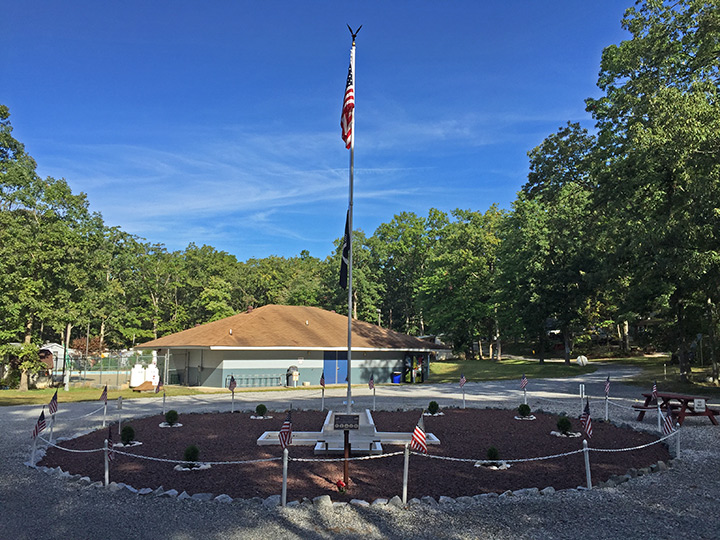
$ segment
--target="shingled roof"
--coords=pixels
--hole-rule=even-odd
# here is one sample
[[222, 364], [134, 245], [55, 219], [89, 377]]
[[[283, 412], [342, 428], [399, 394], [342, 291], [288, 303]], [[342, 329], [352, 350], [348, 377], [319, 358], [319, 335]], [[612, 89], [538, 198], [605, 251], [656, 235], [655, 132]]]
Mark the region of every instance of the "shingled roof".
[[[230, 317], [176, 333], [136, 346], [136, 348], [178, 348], [193, 347], [217, 349], [311, 349], [342, 350], [347, 348], [348, 320], [346, 316], [314, 307], [275, 305], [266, 305]], [[413, 351], [441, 349], [445, 347], [365, 322], [352, 320], [352, 348], [360, 350], [404, 350]]]

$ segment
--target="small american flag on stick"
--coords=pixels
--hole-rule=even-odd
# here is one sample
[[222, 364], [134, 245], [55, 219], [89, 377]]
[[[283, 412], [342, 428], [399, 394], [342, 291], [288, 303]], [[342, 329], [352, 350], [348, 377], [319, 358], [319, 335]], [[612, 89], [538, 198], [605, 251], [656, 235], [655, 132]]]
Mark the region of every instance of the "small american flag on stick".
[[232, 374], [231, 377], [229, 384], [229, 390], [234, 393], [235, 388], [237, 387], [237, 383]]
[[58, 391], [56, 390], [48, 405], [50, 414], [53, 415], [58, 411]]
[[105, 385], [99, 400], [105, 402], [103, 403], [107, 404], [108, 396], [107, 385]]
[[662, 431], [664, 435], [669, 435], [675, 431], [675, 426], [673, 422], [672, 416], [672, 412], [670, 408], [668, 408], [667, 415], [663, 415]]
[[46, 427], [46, 424], [44, 412], [44, 406], [42, 411], [33, 430], [32, 439], [36, 438]]
[[525, 389], [528, 383], [528, 380], [525, 374], [523, 374], [521, 379], [520, 386], [521, 389]]
[[412, 435], [410, 447], [412, 449], [419, 452], [426, 453], [428, 452], [426, 439], [426, 435], [424, 427], [423, 413], [421, 416], [416, 426]]
[[108, 461], [113, 461], [115, 456], [114, 455], [114, 446], [112, 436], [112, 427], [109, 427], [108, 434], [107, 442], [108, 446]]
[[592, 425], [592, 421], [590, 416], [589, 399], [586, 403], [585, 408], [581, 416], [581, 424], [583, 432], [591, 439], [593, 431]]
[[657, 400], [658, 395], [657, 392], [657, 384], [656, 380], [653, 384], [652, 388], [652, 392], [651, 392], [653, 399]]
[[320, 385], [324, 388], [326, 385], [324, 373], [324, 371], [323, 370], [320, 380]]
[[155, 389], [155, 393], [159, 393], [161, 389], [163, 386], [162, 377], [159, 377], [158, 382], [158, 383]]
[[605, 395], [607, 396], [609, 395], [610, 387], [610, 380], [609, 376], [608, 376], [605, 383]]
[[292, 444], [292, 430], [291, 411], [288, 411], [287, 416], [279, 432], [279, 437], [280, 443], [283, 449], [287, 447]]
[[465, 384], [467, 381], [465, 376], [463, 375], [465, 374], [461, 374], [460, 380], [459, 382], [459, 386], [462, 388]]
[[371, 374], [370, 378], [368, 382], [369, 389], [373, 390], [375, 386], [374, 383], [374, 376], [371, 372]]

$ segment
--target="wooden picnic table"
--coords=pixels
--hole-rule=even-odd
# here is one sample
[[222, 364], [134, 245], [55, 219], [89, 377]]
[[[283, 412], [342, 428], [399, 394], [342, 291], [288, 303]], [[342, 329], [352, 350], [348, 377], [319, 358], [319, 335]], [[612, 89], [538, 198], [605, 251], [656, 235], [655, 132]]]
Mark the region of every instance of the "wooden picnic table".
[[660, 399], [660, 409], [665, 410], [667, 414], [672, 414], [677, 416], [677, 421], [681, 426], [686, 416], [707, 416], [714, 425], [719, 425], [715, 416], [720, 414], [720, 410], [711, 408], [707, 406], [708, 398], [704, 397], [667, 392], [657, 392], [657, 401], [654, 394], [649, 392], [641, 394], [645, 397], [644, 405], [632, 405], [639, 412], [637, 420], [642, 421], [647, 411], [656, 409], [658, 401]]

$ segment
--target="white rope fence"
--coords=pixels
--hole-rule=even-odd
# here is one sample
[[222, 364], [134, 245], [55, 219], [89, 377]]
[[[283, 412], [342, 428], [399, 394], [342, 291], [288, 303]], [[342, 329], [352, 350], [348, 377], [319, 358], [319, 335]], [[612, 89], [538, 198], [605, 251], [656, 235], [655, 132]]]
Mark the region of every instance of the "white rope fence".
[[[403, 451], [374, 455], [343, 458], [311, 458], [289, 457], [288, 448], [284, 449], [282, 457], [265, 458], [249, 460], [202, 462], [203, 464], [220, 466], [225, 465], [242, 465], [283, 461], [282, 505], [286, 506], [287, 480], [288, 461], [304, 463], [363, 461], [393, 457], [405, 454], [405, 466], [403, 478], [403, 503], [407, 503], [407, 489], [409, 461], [410, 454], [431, 459], [442, 460], [459, 463], [472, 463], [476, 465], [490, 465], [498, 462], [511, 463], [536, 462], [562, 458], [584, 452], [588, 490], [592, 488], [590, 473], [589, 452], [624, 452], [640, 450], [666, 441], [675, 436], [676, 448], [676, 456], [680, 456], [680, 436], [679, 425], [675, 424], [676, 429], [671, 433], [649, 443], [632, 447], [616, 449], [610, 448], [589, 448], [586, 440], [582, 442], [584, 448], [559, 454], [526, 458], [496, 460], [465, 458], [427, 454], [410, 451], [408, 444]], [[198, 462], [168, 459], [131, 453], [110, 447], [106, 439], [104, 447], [84, 450], [67, 448], [52, 442], [52, 426], [49, 441], [38, 434], [37, 439], [58, 450], [74, 453], [92, 453], [103, 452], [105, 463], [105, 485], [109, 485], [109, 462], [116, 454], [131, 458], [178, 465], [192, 465]], [[611, 398], [605, 394], [605, 419], [608, 419], [608, 404], [632, 411], [635, 407], [618, 403], [614, 401], [630, 401], [630, 398]], [[105, 424], [107, 409], [107, 403], [97, 409], [85, 414], [62, 420], [73, 421], [89, 417], [103, 411], [103, 428]], [[552, 399], [533, 395], [533, 399], [550, 402], [577, 400], [577, 397], [569, 395], [562, 397], [558, 396]], [[118, 430], [120, 430], [122, 401], [118, 399]], [[35, 454], [36, 440], [34, 440], [30, 466], [35, 466]], [[584, 384], [580, 384], [580, 400], [589, 398], [584, 391]], [[323, 391], [311, 391], [307, 396], [324, 395]]]
[[[265, 458], [249, 460], [217, 461], [202, 461], [207, 465], [242, 465], [264, 463], [283, 460], [283, 476], [281, 502], [282, 506], [287, 506], [287, 485], [288, 465], [289, 461], [304, 463], [364, 461], [393, 457], [405, 454], [403, 480], [403, 504], [407, 504], [407, 492], [409, 473], [409, 455], [414, 455], [426, 458], [461, 463], [472, 463], [476, 465], [490, 465], [496, 463], [501, 460], [492, 460], [433, 455], [411, 451], [407, 443], [404, 451], [400, 451], [376, 455], [342, 458], [290, 458], [288, 448], [284, 448], [282, 457]], [[657, 440], [645, 444], [632, 447], [616, 449], [600, 448], [590, 448], [584, 439], [582, 449], [551, 455], [528, 458], [506, 459], [500, 461], [510, 463], [536, 462], [562, 458], [581, 453], [585, 455], [585, 464], [587, 489], [592, 489], [589, 456], [589, 452], [618, 452], [637, 451], [663, 442], [675, 436], [676, 444], [676, 457], [680, 452], [680, 438], [679, 424], [675, 431]], [[55, 448], [72, 453], [92, 453], [103, 452], [105, 465], [105, 486], [109, 485], [109, 469], [110, 453], [132, 458], [178, 465], [194, 465], [198, 462], [183, 460], [174, 460], [130, 453], [111, 448], [106, 439], [104, 447], [84, 450], [72, 449], [60, 446], [38, 435], [38, 439]]]

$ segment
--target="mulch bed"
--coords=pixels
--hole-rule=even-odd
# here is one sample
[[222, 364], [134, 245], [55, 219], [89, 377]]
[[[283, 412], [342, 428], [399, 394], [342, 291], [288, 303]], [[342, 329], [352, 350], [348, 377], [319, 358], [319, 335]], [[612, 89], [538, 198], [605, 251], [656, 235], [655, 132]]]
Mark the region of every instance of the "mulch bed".
[[[441, 445], [428, 447], [431, 455], [485, 460], [489, 446], [497, 447], [501, 459], [521, 459], [560, 454], [582, 448], [582, 438], [559, 438], [549, 434], [556, 429], [558, 416], [535, 412], [536, 421], [518, 421], [514, 410], [445, 409], [443, 416], [425, 417], [425, 430], [439, 437]], [[123, 450], [129, 453], [182, 461], [185, 448], [193, 443], [200, 448], [200, 461], [234, 461], [278, 457], [282, 455], [280, 446], [257, 446], [256, 441], [263, 432], [280, 430], [285, 414], [277, 414], [270, 420], [252, 420], [249, 413], [217, 413], [213, 414], [182, 414], [179, 420], [184, 426], [176, 429], [158, 428], [164, 418], [157, 416], [123, 422], [134, 427], [136, 440], [142, 441], [143, 445]], [[408, 498], [441, 495], [453, 497], [534, 487], [574, 488], [586, 484], [583, 453], [548, 460], [516, 463], [506, 470], [497, 471], [475, 466], [473, 462], [455, 462], [410, 455]], [[216, 465], [207, 470], [185, 472], [173, 470], [174, 464], [140, 459], [117, 455], [110, 467], [110, 480], [136, 487], [175, 489], [179, 492], [226, 494], [234, 498], [266, 497], [281, 493], [282, 461], [235, 465]], [[335, 484], [343, 475], [343, 462], [289, 462], [288, 501], [328, 494], [337, 502], [357, 498], [370, 501], [402, 494], [403, 455], [350, 463], [350, 483], [347, 493], [338, 493]], [[670, 457], [664, 444], [656, 444], [644, 449], [624, 452], [590, 452], [593, 485], [606, 480], [613, 475], [623, 475], [631, 468], [642, 468]], [[104, 479], [103, 453], [72, 453], [50, 448], [40, 465], [55, 467], [99, 481]], [[612, 449], [633, 447], [657, 440], [657, 436], [614, 426], [595, 419], [590, 447]], [[412, 432], [419, 417], [418, 412], [394, 412], [376, 411], [373, 415], [378, 431]], [[319, 431], [327, 413], [316, 411], [294, 411], [293, 431]], [[60, 444], [73, 449], [101, 448], [108, 435], [108, 428]], [[314, 458], [313, 447], [290, 447], [290, 457]], [[384, 445], [385, 453], [402, 450], [399, 446]], [[574, 431], [580, 431], [579, 419], [572, 419]], [[116, 423], [112, 428], [114, 441], [119, 442]]]

